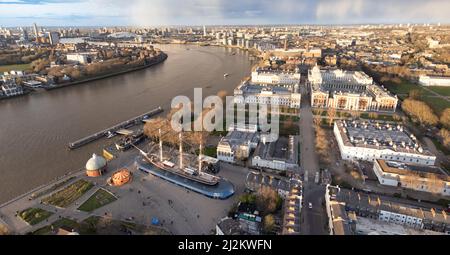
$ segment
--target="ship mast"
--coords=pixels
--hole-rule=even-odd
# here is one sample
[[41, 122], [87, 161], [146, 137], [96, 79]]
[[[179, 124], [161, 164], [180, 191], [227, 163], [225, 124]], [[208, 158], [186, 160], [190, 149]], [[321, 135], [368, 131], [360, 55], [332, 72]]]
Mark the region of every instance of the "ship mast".
[[198, 155], [199, 164], [198, 162], [199, 167], [198, 171], [200, 175], [202, 168], [202, 157], [201, 159], [202, 151], [202, 137], [203, 135], [201, 134], [200, 142], [199, 147], [199, 157]]
[[162, 142], [161, 129], [159, 129], [159, 139], [160, 155], [160, 160], [162, 163], [163, 159], [163, 149], [162, 144], [163, 146]]
[[179, 161], [179, 165], [180, 169], [183, 169], [183, 156], [182, 141], [182, 134], [180, 131], [179, 135], [179, 139], [180, 143], [179, 148], [179, 155], [180, 153], [179, 158], [180, 156]]

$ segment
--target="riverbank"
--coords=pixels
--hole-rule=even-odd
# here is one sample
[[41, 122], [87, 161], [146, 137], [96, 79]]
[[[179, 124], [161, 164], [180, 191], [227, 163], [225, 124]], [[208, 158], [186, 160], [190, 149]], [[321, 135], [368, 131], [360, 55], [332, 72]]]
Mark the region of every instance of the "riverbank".
[[67, 83], [59, 84], [55, 86], [53, 86], [45, 87], [46, 90], [52, 90], [80, 84], [99, 80], [112, 77], [117, 76], [128, 73], [145, 69], [163, 62], [168, 58], [168, 55], [162, 52], [159, 58], [152, 62], [146, 65], [141, 66], [121, 71], [113, 73], [103, 75], [89, 78], [77, 81]]

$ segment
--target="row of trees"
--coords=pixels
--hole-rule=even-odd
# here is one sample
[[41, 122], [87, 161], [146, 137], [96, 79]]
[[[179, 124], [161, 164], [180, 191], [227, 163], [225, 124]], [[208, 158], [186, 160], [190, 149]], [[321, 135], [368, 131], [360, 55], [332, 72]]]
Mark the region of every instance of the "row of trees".
[[439, 122], [439, 118], [435, 115], [433, 111], [427, 104], [422, 101], [417, 100], [409, 98], [408, 98], [403, 101], [402, 106], [402, 110], [416, 120], [422, 125], [435, 125]]

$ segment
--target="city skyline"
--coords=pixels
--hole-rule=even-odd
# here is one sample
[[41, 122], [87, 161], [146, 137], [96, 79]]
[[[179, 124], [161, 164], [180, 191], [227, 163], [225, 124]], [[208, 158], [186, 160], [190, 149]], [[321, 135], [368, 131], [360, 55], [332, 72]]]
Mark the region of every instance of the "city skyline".
[[0, 8], [5, 12], [0, 18], [0, 26], [27, 26], [33, 22], [37, 22], [44, 26], [88, 26], [94, 24], [101, 26], [150, 26], [173, 25], [225, 25], [284, 24], [364, 24], [383, 23], [387, 24], [396, 23], [450, 23], [450, 17], [445, 13], [450, 7], [450, 3], [442, 0], [422, 1], [393, 1], [381, 0], [376, 2], [364, 0], [353, 1], [345, 0], [331, 1], [327, 0], [307, 1], [284, 0], [280, 1], [262, 1], [248, 0], [236, 2], [217, 0], [213, 1], [199, 0], [186, 1], [174, 0], [165, 1], [159, 0], [148, 1], [138, 0], [127, 1], [119, 0], [108, 1], [104, 0], [85, 0], [81, 1], [63, 0], [0, 0]]

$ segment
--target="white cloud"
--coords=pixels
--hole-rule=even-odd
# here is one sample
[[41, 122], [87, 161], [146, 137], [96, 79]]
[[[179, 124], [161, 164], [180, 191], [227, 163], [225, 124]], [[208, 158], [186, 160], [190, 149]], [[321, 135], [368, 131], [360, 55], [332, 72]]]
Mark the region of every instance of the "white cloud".
[[297, 23], [361, 23], [428, 22], [435, 22], [450, 23], [450, 16], [447, 12], [450, 8], [450, 1], [446, 0], [398, 0], [394, 1], [388, 0], [174, 0], [84, 0], [73, 2], [67, 0], [42, 2], [38, 4], [23, 4], [24, 0], [0, 0], [0, 25], [28, 25], [32, 19], [44, 25], [151, 25], [178, 24], [218, 24]]

